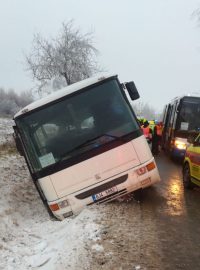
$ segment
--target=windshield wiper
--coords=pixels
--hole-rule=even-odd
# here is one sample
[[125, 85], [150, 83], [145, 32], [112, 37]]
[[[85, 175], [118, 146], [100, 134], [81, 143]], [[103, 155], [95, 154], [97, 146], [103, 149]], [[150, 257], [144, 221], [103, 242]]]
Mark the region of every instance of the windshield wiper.
[[83, 143], [82, 143], [71, 150], [67, 152], [62, 155], [61, 156], [61, 160], [67, 155], [77, 150], [82, 148], [96, 143], [96, 140], [101, 138], [105, 136], [108, 137], [119, 140], [123, 140], [122, 137], [115, 136], [110, 134], [102, 134], [94, 138], [87, 140]]

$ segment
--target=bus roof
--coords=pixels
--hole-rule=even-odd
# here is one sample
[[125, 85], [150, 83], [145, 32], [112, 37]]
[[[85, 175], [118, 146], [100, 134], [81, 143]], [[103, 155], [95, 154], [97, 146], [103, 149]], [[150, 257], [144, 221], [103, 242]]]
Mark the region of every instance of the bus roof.
[[52, 102], [79, 90], [80, 90], [89, 86], [97, 83], [101, 81], [106, 80], [113, 77], [117, 77], [116, 73], [112, 75], [107, 75], [95, 77], [92, 77], [78, 82], [65, 87], [47, 96], [36, 101], [31, 103], [22, 109], [14, 115], [14, 119], [31, 111], [38, 108], [43, 106], [44, 105]]
[[174, 103], [176, 101], [181, 99], [185, 97], [195, 97], [200, 98], [200, 93], [190, 93], [192, 94], [181, 95], [183, 96], [178, 96], [172, 99], [168, 104]]

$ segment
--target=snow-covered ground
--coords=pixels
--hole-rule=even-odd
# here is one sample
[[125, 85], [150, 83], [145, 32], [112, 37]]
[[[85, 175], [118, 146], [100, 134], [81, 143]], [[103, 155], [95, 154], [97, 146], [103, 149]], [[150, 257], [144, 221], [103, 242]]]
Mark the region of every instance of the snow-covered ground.
[[12, 127], [14, 123], [14, 121], [10, 119], [6, 118], [0, 118], [0, 144], [7, 142], [9, 139], [10, 141], [12, 137], [11, 134], [13, 133], [13, 129]]
[[[140, 206], [136, 201], [128, 202], [115, 202], [99, 206], [95, 205], [89, 207], [85, 209], [77, 216], [71, 217], [62, 221], [51, 220], [38, 194], [32, 181], [23, 158], [19, 156], [16, 152], [9, 148], [9, 145], [13, 146], [12, 137], [12, 120], [0, 118], [0, 186], [1, 190], [0, 209], [0, 270], [100, 270], [150, 270], [164, 269], [159, 267], [160, 263], [159, 256], [143, 256], [143, 247], [145, 247], [146, 253], [151, 254], [160, 248], [157, 239], [157, 228], [151, 218], [151, 210], [146, 222], [143, 220]], [[155, 266], [155, 268], [145, 268], [148, 263]]]
[[[0, 155], [0, 180], [1, 192], [0, 215], [0, 269], [7, 270], [13, 269], [18, 270], [32, 269], [51, 270], [76, 269], [92, 269], [89, 254], [93, 251], [101, 253], [103, 248], [100, 244], [100, 225], [96, 224], [97, 209], [93, 206], [82, 211], [78, 216], [70, 218], [60, 222], [51, 220], [38, 195], [33, 184], [23, 158], [16, 154], [9, 154], [1, 150]], [[12, 120], [4, 119], [0, 119], [0, 144], [12, 140]]]

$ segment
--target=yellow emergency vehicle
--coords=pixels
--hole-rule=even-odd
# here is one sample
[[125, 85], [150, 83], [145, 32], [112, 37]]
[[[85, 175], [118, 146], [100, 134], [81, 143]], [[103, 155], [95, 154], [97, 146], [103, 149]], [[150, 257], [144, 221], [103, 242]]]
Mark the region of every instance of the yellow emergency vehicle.
[[193, 188], [195, 185], [200, 186], [200, 133], [193, 142], [188, 146], [186, 150], [185, 157], [183, 165], [183, 183], [185, 188]]

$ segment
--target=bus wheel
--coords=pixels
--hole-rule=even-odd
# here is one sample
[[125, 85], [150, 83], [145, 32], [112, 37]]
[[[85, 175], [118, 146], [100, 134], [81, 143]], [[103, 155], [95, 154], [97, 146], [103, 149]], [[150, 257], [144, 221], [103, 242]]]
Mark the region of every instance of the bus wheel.
[[133, 194], [132, 192], [134, 200], [138, 202], [139, 203], [141, 203], [143, 199], [143, 189], [140, 189], [133, 191]]
[[190, 170], [189, 165], [190, 164], [186, 163], [183, 168], [183, 183], [184, 187], [188, 189], [192, 189], [194, 186], [194, 185], [191, 181]]

